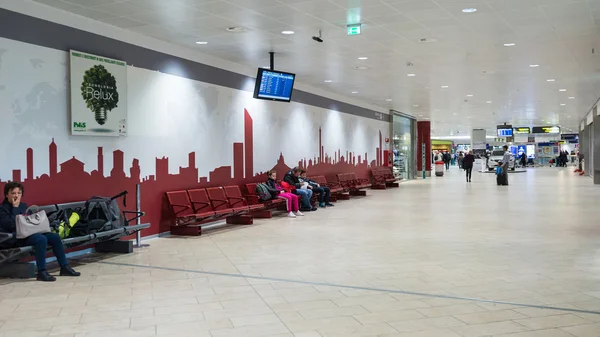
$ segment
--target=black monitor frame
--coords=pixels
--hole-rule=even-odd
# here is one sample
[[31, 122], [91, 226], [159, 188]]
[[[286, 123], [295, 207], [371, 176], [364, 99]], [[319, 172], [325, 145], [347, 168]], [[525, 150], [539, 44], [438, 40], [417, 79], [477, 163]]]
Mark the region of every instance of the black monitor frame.
[[[287, 72], [280, 71], [272, 69], [264, 68], [258, 68], [258, 70], [256, 78], [253, 98], [258, 99], [271, 101], [284, 102], [291, 102], [291, 100], [294, 90], [296, 74]], [[259, 95], [261, 78], [264, 71], [276, 72], [281, 74], [293, 76], [292, 87], [290, 94], [289, 99], [282, 99], [272, 98], [260, 97]]]

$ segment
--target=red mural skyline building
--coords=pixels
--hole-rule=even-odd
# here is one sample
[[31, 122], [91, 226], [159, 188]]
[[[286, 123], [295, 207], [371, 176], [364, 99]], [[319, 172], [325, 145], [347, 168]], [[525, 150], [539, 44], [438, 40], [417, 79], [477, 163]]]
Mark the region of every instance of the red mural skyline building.
[[[44, 205], [90, 199], [93, 195], [115, 195], [124, 190], [134, 192], [137, 184], [141, 185], [142, 208], [146, 213], [143, 221], [152, 223], [152, 227], [144, 231], [143, 235], [151, 235], [169, 230], [172, 218], [165, 201], [164, 193], [172, 190], [215, 186], [242, 185], [249, 182], [263, 181], [266, 177], [263, 172], [254, 172], [253, 121], [248, 111], [244, 108], [244, 143], [233, 142], [233, 166], [221, 166], [208, 173], [208, 177], [200, 177], [196, 162], [196, 152], [189, 153], [187, 167], [179, 167], [179, 171], [174, 174], [169, 173], [169, 157], [155, 158], [155, 174], [142, 177], [138, 158], [134, 158], [129, 169], [129, 176], [125, 173], [124, 152], [118, 149], [113, 152], [113, 166], [108, 176], [104, 176], [104, 154], [103, 147], [97, 147], [97, 167], [88, 173], [85, 168], [85, 164], [74, 157], [60, 164], [58, 162], [58, 147], [53, 138], [49, 146], [48, 173], [34, 178], [34, 150], [29, 147], [26, 151], [26, 178], [22, 180], [21, 169], [13, 169], [11, 181], [23, 181], [26, 188], [24, 199], [28, 204]], [[297, 165], [306, 169], [310, 175], [321, 175], [330, 176], [335, 173], [354, 172], [359, 176], [368, 177], [370, 167], [379, 166], [383, 163], [382, 138], [379, 131], [379, 146], [376, 150], [377, 158], [369, 163], [366, 152], [363, 157], [352, 152], [346, 151], [346, 156], [342, 156], [339, 148], [331, 158], [325, 151], [322, 142], [322, 130], [319, 128], [319, 143], [316, 157], [300, 159]], [[283, 153], [281, 153], [273, 168], [280, 178], [291, 168], [285, 162]], [[0, 179], [0, 189], [6, 183]]]

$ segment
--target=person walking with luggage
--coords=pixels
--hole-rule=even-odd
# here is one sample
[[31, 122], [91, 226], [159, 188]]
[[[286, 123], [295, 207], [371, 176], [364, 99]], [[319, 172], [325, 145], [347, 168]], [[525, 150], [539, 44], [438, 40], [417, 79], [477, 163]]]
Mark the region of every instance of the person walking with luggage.
[[446, 170], [449, 170], [451, 160], [451, 156], [449, 152], [445, 151], [443, 155], [443, 159], [445, 166]]
[[[46, 253], [48, 245], [52, 246], [53, 252], [60, 266], [60, 276], [80, 276], [80, 273], [73, 270], [68, 264], [63, 244], [59, 235], [55, 233], [36, 233], [23, 239], [15, 239], [8, 243], [13, 247], [18, 247], [33, 246], [37, 268], [38, 269], [37, 280], [41, 281], [50, 282], [56, 281], [55, 277], [49, 274], [46, 268]], [[24, 190], [23, 184], [16, 182], [8, 182], [4, 188], [5, 199], [0, 206], [0, 231], [6, 233], [13, 233], [14, 237], [16, 238], [16, 219], [18, 215], [23, 215], [28, 211], [28, 206], [21, 201]]]
[[507, 186], [508, 184], [508, 170], [509, 168], [512, 155], [507, 145], [504, 145], [503, 148], [504, 152], [501, 169], [500, 178], [501, 185]]
[[464, 168], [466, 173], [466, 180], [467, 182], [471, 182], [472, 171], [475, 158], [472, 150], [469, 150], [468, 154], [466, 154], [462, 160], [462, 168]]
[[527, 154], [524, 152], [523, 152], [520, 159], [521, 163], [522, 168], [527, 166]]

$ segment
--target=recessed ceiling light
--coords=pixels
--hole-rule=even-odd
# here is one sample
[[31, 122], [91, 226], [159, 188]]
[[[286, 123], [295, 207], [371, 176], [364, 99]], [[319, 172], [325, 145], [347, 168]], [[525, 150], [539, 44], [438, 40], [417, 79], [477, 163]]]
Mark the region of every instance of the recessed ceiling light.
[[566, 104], [564, 103], [559, 104], [562, 106], [566, 106]]
[[294, 31], [289, 30], [285, 30], [281, 32], [282, 34], [287, 35], [291, 35], [295, 33]]
[[475, 95], [469, 94], [465, 96], [469, 97], [473, 97]]
[[477, 11], [477, 9], [475, 8], [464, 8], [462, 11], [462, 12], [467, 13], [473, 13]]
[[556, 80], [554, 79], [547, 79], [547, 82], [553, 82]]
[[333, 81], [331, 80], [324, 80], [325, 83], [330, 83]]
[[568, 97], [568, 99], [572, 99], [571, 100], [576, 98], [574, 97]]
[[414, 104], [413, 107], [419, 107], [419, 105], [418, 104]]
[[200, 45], [204, 45], [209, 43], [205, 41], [204, 41], [197, 41], [196, 44]]
[[413, 77], [417, 75], [416, 74], [410, 73], [406, 75], [409, 77]]
[[493, 102], [491, 101], [486, 101], [487, 104], [491, 104]]
[[539, 67], [539, 65], [537, 64], [531, 64], [530, 67], [535, 68], [535, 67]]
[[358, 57], [359, 60], [366, 60], [369, 58], [367, 57]]
[[565, 92], [568, 90], [566, 89], [559, 89], [560, 92]]
[[442, 85], [441, 88], [447, 88], [450, 86], [444, 85]]
[[421, 117], [424, 115], [421, 114], [417, 116]]
[[507, 47], [515, 46], [517, 44], [513, 43], [504, 43], [504, 46]]
[[352, 91], [352, 94], [356, 94], [359, 92], [357, 91]]
[[386, 99], [387, 102], [391, 102], [393, 100], [391, 99]]

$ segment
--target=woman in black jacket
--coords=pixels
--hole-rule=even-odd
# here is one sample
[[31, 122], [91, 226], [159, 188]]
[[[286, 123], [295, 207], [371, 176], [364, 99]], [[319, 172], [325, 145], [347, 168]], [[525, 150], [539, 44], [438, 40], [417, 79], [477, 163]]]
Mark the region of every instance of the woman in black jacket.
[[[60, 276], [80, 276], [80, 272], [75, 272], [68, 264], [62, 242], [58, 234], [54, 233], [36, 233], [24, 239], [17, 239], [8, 243], [15, 247], [33, 246], [38, 271], [37, 280], [41, 281], [50, 282], [56, 281], [56, 278], [48, 273], [46, 269], [46, 256], [47, 246], [51, 245], [55, 256], [61, 268], [60, 272]], [[5, 185], [4, 190], [5, 199], [0, 206], [0, 231], [7, 233], [16, 233], [16, 217], [26, 213], [28, 207], [25, 203], [21, 202], [24, 190], [23, 185], [17, 182], [10, 182]]]
[[471, 149], [465, 156], [463, 159], [463, 162], [462, 167], [465, 169], [466, 173], [466, 180], [467, 182], [471, 182], [471, 177], [472, 173], [473, 165], [475, 158]]

